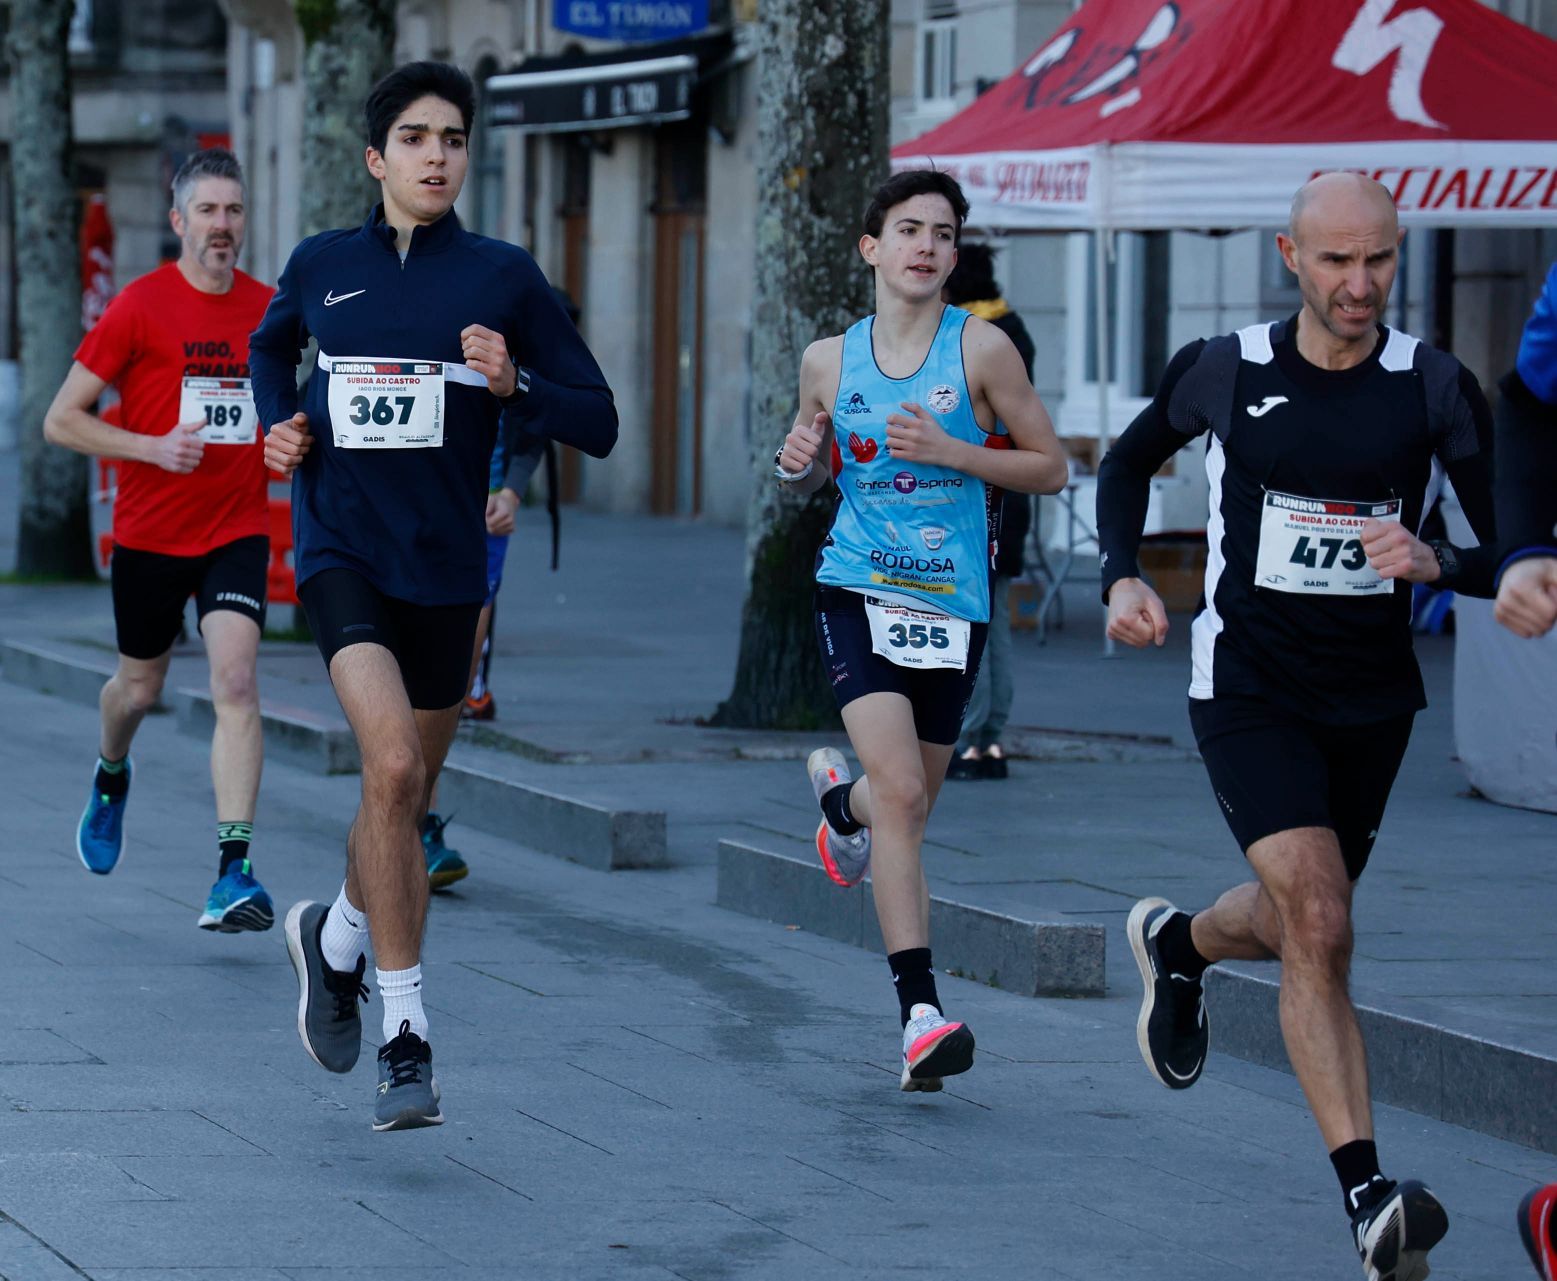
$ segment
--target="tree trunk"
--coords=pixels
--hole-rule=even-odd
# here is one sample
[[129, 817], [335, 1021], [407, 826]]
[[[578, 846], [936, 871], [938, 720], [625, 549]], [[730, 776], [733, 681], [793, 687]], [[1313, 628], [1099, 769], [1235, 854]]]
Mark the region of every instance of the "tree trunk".
[[295, 8], [304, 40], [304, 113], [301, 173], [314, 176], [300, 190], [300, 231], [305, 237], [327, 229], [358, 226], [379, 198], [378, 184], [368, 175], [363, 158], [365, 145], [363, 105], [374, 83], [392, 68], [396, 0], [295, 0]]
[[73, 149], [67, 38], [74, 0], [32, 0], [10, 6], [8, 39], [12, 106], [11, 148], [21, 392], [19, 428], [22, 476], [16, 572], [22, 576], [89, 578], [94, 574], [87, 495], [89, 459], [47, 443], [42, 435], [45, 413], [69, 370], [81, 335], [82, 297], [78, 237], [79, 212], [71, 168]]
[[752, 480], [747, 541], [748, 593], [743, 607], [740, 649], [732, 692], [711, 720], [722, 726], [803, 729], [838, 723], [835, 705], [817, 651], [812, 608], [814, 557], [830, 524], [833, 501], [829, 488], [804, 501], [780, 491], [773, 479], [773, 456], [796, 418], [799, 359], [811, 340], [840, 333], [873, 307], [873, 279], [856, 250], [862, 211], [889, 169], [889, 0], [762, 0], [760, 23], [758, 200], [753, 348]]

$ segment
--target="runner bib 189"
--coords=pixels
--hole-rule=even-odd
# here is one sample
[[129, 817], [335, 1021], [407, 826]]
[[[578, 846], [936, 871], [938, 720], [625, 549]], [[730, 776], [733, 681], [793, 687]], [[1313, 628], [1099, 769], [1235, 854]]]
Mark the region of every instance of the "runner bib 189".
[[182, 379], [178, 422], [191, 422], [203, 417], [206, 425], [197, 434], [205, 444], [253, 444], [256, 438], [257, 420], [249, 378], [188, 377]]
[[1255, 579], [1256, 586], [1290, 593], [1356, 596], [1393, 593], [1395, 581], [1381, 578], [1369, 563], [1359, 535], [1365, 520], [1400, 521], [1401, 501], [1355, 502], [1306, 498], [1267, 490], [1264, 495]]
[[966, 668], [972, 625], [967, 621], [932, 610], [910, 607], [898, 601], [861, 593], [871, 630], [873, 651], [897, 665], [917, 669], [949, 668], [960, 671]]

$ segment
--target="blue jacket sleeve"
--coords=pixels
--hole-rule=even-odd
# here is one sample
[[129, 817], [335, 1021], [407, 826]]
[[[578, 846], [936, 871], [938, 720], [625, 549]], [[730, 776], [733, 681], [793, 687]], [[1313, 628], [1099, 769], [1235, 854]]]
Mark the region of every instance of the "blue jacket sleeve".
[[528, 434], [549, 437], [600, 459], [608, 456], [617, 441], [618, 421], [613, 395], [595, 359], [540, 270], [526, 255], [516, 269], [524, 274], [520, 314], [514, 330], [506, 336], [515, 361], [529, 372], [529, 391], [504, 404], [516, 426]]
[[251, 385], [257, 412], [264, 430], [291, 417], [298, 408], [297, 370], [302, 350], [310, 340], [300, 307], [296, 265], [298, 254], [295, 250], [278, 282], [277, 288], [258, 327], [250, 337], [250, 363]]
[[1557, 405], [1557, 263], [1553, 263], [1541, 294], [1524, 329], [1515, 368], [1525, 386], [1536, 399], [1548, 405]]

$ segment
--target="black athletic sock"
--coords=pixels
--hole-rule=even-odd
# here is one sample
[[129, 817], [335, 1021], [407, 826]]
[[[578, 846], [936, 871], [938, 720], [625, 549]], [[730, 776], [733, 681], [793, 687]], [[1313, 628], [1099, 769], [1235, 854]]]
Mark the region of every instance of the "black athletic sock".
[[1198, 952], [1194, 945], [1191, 927], [1192, 915], [1182, 912], [1175, 912], [1163, 924], [1157, 935], [1158, 947], [1170, 973], [1191, 980], [1199, 980], [1211, 963]]
[[1329, 1154], [1341, 1186], [1346, 1213], [1352, 1217], [1360, 1209], [1374, 1203], [1395, 1186], [1381, 1174], [1375, 1141], [1358, 1139], [1343, 1145]]
[[253, 830], [252, 822], [242, 821], [218, 822], [218, 837], [220, 849], [219, 876], [225, 876], [233, 864], [247, 858]]
[[912, 1006], [924, 1003], [940, 1009], [932, 965], [931, 948], [904, 949], [887, 955], [900, 1005], [900, 1015], [903, 1027], [907, 1024]]
[[855, 784], [855, 780], [835, 785], [824, 793], [820, 803], [823, 814], [829, 826], [841, 836], [854, 835], [862, 829], [863, 825], [855, 819], [848, 807], [849, 796]]
[[114, 762], [100, 756], [94, 780], [94, 787], [100, 794], [113, 798], [120, 798], [127, 794], [129, 786], [129, 774], [126, 768], [127, 757], [123, 757]]

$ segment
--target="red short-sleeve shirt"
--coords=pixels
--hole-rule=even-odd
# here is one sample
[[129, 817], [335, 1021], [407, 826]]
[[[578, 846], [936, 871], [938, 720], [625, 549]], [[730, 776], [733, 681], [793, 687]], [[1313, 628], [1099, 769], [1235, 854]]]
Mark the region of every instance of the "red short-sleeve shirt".
[[[101, 379], [116, 386], [122, 399], [122, 427], [138, 434], [163, 435], [178, 422], [184, 378], [248, 379], [250, 333], [258, 326], [274, 290], [239, 271], [229, 292], [218, 295], [195, 290], [175, 264], [168, 264], [129, 284], [113, 301], [76, 351], [75, 359]], [[198, 468], [180, 476], [148, 463], [122, 461], [113, 517], [114, 542], [127, 548], [180, 556], [197, 556], [239, 538], [268, 533], [267, 476], [263, 461], [263, 436], [256, 421], [252, 439], [242, 444], [207, 444]]]

